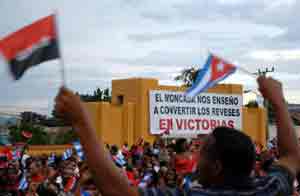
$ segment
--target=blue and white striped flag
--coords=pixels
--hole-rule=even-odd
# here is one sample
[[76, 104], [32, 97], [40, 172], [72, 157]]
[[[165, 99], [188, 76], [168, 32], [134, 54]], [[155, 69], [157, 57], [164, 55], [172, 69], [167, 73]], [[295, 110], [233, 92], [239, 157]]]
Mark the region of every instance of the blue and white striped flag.
[[54, 153], [50, 153], [52, 154], [48, 157], [48, 165], [55, 163], [55, 158], [56, 158]]
[[89, 192], [82, 190], [81, 191], [81, 196], [91, 196], [91, 194]]
[[77, 154], [80, 158], [82, 160], [84, 160], [84, 153], [82, 148], [82, 144], [81, 146], [80, 141], [75, 141], [74, 143], [73, 141], [73, 146]]
[[26, 179], [25, 174], [20, 181], [19, 185], [18, 190], [23, 190], [27, 189], [28, 185], [28, 183]]
[[143, 188], [145, 188], [150, 181], [151, 181], [153, 176], [152, 175], [151, 173], [149, 173], [145, 174], [145, 175], [141, 180], [138, 186], [138, 187]]
[[62, 158], [62, 160], [66, 160], [71, 157], [73, 152], [72, 153], [72, 149], [68, 149], [63, 153]]
[[126, 161], [120, 157], [116, 156], [115, 160], [114, 160], [116, 164], [122, 167], [123, 166], [126, 164]]

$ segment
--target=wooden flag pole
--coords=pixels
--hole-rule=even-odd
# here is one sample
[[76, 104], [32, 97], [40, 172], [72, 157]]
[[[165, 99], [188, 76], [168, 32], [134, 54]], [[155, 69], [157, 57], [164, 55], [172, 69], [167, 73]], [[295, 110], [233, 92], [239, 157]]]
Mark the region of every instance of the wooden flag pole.
[[59, 27], [58, 12], [59, 11], [55, 10], [55, 16], [54, 14], [55, 21], [55, 25], [57, 36], [57, 41], [58, 49], [60, 57], [59, 59], [60, 59], [61, 68], [61, 72], [62, 86], [66, 86], [66, 80], [65, 67], [64, 58], [62, 52], [60, 41], [60, 34]]

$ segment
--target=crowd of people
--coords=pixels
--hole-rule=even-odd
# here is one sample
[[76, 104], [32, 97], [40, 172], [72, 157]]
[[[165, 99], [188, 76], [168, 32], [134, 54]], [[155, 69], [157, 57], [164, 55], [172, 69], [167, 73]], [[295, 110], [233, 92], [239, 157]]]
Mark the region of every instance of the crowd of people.
[[[195, 140], [182, 139], [166, 140], [160, 139], [151, 144], [142, 140], [131, 146], [126, 143], [120, 148], [118, 146], [106, 144], [106, 148], [109, 153], [111, 159], [119, 169], [120, 174], [123, 175], [131, 186], [143, 188], [152, 188], [164, 186], [171, 195], [179, 191], [184, 195], [185, 191], [189, 189], [193, 186], [197, 186], [197, 165], [201, 158], [200, 149], [202, 144], [203, 138]], [[93, 179], [90, 171], [85, 161], [80, 158], [75, 151], [66, 158], [52, 154], [49, 156], [45, 155], [37, 157], [31, 157], [25, 154], [20, 159], [8, 156], [4, 154], [0, 155], [0, 195], [24, 195], [28, 196], [59, 195], [71, 195], [96, 196], [101, 195]], [[266, 147], [256, 143], [256, 162], [251, 175], [255, 177], [262, 177], [267, 175], [268, 169], [279, 157], [276, 138], [269, 142]], [[297, 179], [294, 187], [296, 196], [300, 189]]]
[[63, 157], [54, 156], [30, 157], [21, 155], [21, 159], [4, 156], [0, 156], [0, 195], [82, 195], [86, 196], [91, 195], [117, 196], [121, 195], [132, 196], [174, 196], [178, 195], [199, 196], [220, 195], [224, 196], [235, 195], [259, 196], [272, 195], [298, 195], [299, 187], [297, 176], [300, 172], [300, 153], [299, 146], [295, 131], [285, 103], [281, 85], [278, 81], [262, 76], [258, 78], [259, 89], [264, 97], [273, 105], [276, 117], [277, 127], [277, 138], [272, 140], [264, 147], [258, 144], [254, 144], [250, 137], [240, 131], [226, 127], [217, 127], [200, 142], [191, 142], [184, 139], [173, 140], [169, 142], [160, 139], [151, 144], [142, 140], [131, 146], [127, 144], [120, 146], [105, 144], [96, 137], [96, 133], [88, 113], [79, 97], [66, 88], [62, 88], [57, 96], [55, 108], [58, 115], [70, 123], [77, 132], [84, 151], [84, 159], [75, 153]]

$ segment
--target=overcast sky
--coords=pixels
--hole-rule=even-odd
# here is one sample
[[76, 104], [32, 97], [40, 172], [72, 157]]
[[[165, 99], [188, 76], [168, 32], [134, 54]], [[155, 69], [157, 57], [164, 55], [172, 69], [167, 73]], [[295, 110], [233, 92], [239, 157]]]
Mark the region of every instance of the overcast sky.
[[[132, 77], [153, 77], [159, 79], [161, 84], [172, 84], [174, 76], [182, 69], [194, 65], [201, 67], [204, 63], [208, 55], [209, 50], [225, 58], [254, 73], [258, 68], [275, 67], [276, 73], [271, 75], [281, 80], [284, 86], [288, 102], [300, 103], [300, 93], [298, 85], [300, 84], [300, 42], [299, 35], [300, 1], [292, 0], [169, 0], [160, 1], [146, 0], [87, 0], [83, 1], [75, 0], [0, 0], [0, 38], [57, 10], [59, 14], [60, 41], [66, 66], [67, 86], [74, 90], [84, 93], [90, 92], [97, 87], [103, 88], [110, 87], [112, 79]], [[47, 113], [52, 110], [53, 100], [61, 83], [59, 61], [45, 62], [39, 66], [29, 70], [19, 82], [13, 82], [8, 74], [6, 65], [0, 62], [0, 88], [2, 95], [0, 99], [0, 111], [31, 110], [43, 113]], [[241, 73], [237, 73], [228, 78], [224, 83], [243, 83], [245, 89], [256, 89], [255, 80]]]

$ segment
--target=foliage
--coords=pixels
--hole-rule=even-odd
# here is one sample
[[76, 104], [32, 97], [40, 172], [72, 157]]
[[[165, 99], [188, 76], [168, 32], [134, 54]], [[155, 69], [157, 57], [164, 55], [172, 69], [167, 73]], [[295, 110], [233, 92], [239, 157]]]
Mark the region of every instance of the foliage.
[[293, 120], [295, 125], [298, 126], [300, 125], [300, 114], [298, 113], [292, 113], [291, 116]]
[[[111, 93], [109, 88], [107, 88], [103, 90], [99, 88], [95, 89], [92, 94], [81, 94], [77, 92], [76, 91], [76, 95], [80, 96], [81, 100], [85, 102], [99, 102], [103, 101], [106, 102], [110, 102], [111, 100]], [[66, 125], [59, 117], [54, 109], [53, 111], [52, 109], [52, 116], [55, 118], [48, 119], [45, 121], [43, 121], [45, 125], [49, 126], [48, 125], [52, 126], [59, 125], [61, 126]]]
[[59, 145], [64, 144], [68, 144], [76, 140], [78, 140], [78, 135], [77, 137], [76, 131], [72, 130], [68, 130], [70, 131], [62, 132], [58, 133], [55, 138], [54, 143], [55, 144]]
[[196, 77], [198, 73], [201, 70], [194, 68], [196, 67], [191, 67], [189, 68], [183, 69], [179, 75], [175, 76], [174, 80], [177, 81], [182, 81], [186, 86], [190, 87], [196, 79]]
[[78, 139], [78, 137], [75, 131], [74, 130], [64, 131], [59, 132], [56, 134], [50, 134], [46, 132], [43, 128], [39, 126], [35, 126], [28, 124], [23, 124], [19, 127], [15, 126], [11, 126], [10, 129], [10, 137], [12, 141], [10, 142], [15, 143], [26, 143], [27, 141], [22, 135], [22, 131], [24, 130], [32, 132], [32, 137], [28, 142], [29, 144], [34, 145], [47, 145], [56, 144], [54, 145], [68, 144]]
[[50, 137], [48, 133], [44, 131], [44, 129], [43, 128], [39, 126], [35, 126], [31, 124], [27, 123], [23, 123], [19, 126], [21, 127], [14, 126], [10, 127], [10, 136], [12, 140], [13, 143], [20, 142], [26, 142], [26, 140], [22, 135], [22, 131], [24, 130], [32, 132], [32, 137], [28, 142], [29, 144], [36, 145], [46, 145], [50, 144]]
[[259, 106], [259, 105], [256, 100], [250, 100], [245, 106], [245, 107], [252, 108], [258, 108]]
[[94, 93], [92, 94], [81, 94], [77, 93], [80, 97], [82, 101], [89, 102], [98, 102], [103, 101], [110, 102], [111, 100], [111, 96], [109, 88], [107, 88], [103, 90], [99, 88], [98, 88], [92, 92]]
[[54, 117], [47, 118], [47, 119], [40, 122], [41, 125], [49, 127], [56, 127], [60, 126], [60, 127], [64, 126], [68, 126], [69, 124], [65, 122], [64, 121], [64, 120], [59, 118], [58, 115], [57, 115], [55, 110], [53, 110], [52, 112], [52, 116]]

